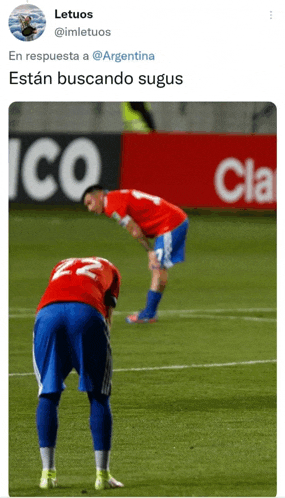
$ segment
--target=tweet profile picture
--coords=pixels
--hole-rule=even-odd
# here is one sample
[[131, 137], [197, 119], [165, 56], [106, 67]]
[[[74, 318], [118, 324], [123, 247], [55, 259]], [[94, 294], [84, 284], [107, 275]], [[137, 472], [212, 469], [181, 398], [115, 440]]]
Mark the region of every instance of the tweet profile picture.
[[14, 37], [22, 41], [31, 41], [35, 40], [41, 36], [44, 32], [46, 24], [46, 20], [43, 13], [37, 6], [29, 4], [22, 4], [15, 8], [12, 12], [9, 17], [9, 28]]

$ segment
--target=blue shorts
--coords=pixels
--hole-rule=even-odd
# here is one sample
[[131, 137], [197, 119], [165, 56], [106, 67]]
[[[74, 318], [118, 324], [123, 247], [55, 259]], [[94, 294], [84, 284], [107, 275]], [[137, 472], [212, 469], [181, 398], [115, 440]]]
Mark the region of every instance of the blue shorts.
[[185, 248], [187, 232], [189, 224], [188, 217], [184, 222], [174, 229], [156, 238], [154, 248], [157, 258], [160, 263], [161, 267], [168, 269], [177, 263], [181, 262], [185, 260]]
[[102, 315], [90, 305], [78, 302], [60, 302], [51, 304], [41, 309], [37, 314], [34, 327], [33, 352], [34, 371], [38, 382], [39, 390], [39, 395], [49, 393], [60, 392], [65, 388], [64, 380], [74, 367], [79, 375], [79, 382], [78, 389], [81, 391], [101, 393], [110, 396], [111, 389], [112, 361], [109, 332], [106, 322]]

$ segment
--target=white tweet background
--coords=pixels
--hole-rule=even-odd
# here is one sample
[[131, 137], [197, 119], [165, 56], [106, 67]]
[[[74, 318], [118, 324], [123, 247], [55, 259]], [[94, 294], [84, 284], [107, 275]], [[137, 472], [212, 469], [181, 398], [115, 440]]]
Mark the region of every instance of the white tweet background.
[[[285, 496], [284, 467], [284, 421], [285, 417], [284, 398], [284, 316], [283, 291], [284, 273], [284, 203], [283, 199], [284, 175], [284, 94], [285, 82], [284, 73], [285, 9], [283, 0], [240, 0], [235, 2], [226, 0], [201, 0], [194, 2], [190, 0], [177, 0], [173, 1], [147, 0], [139, 2], [129, 0], [83, 1], [48, 1], [38, 0], [31, 2], [42, 10], [46, 19], [45, 31], [40, 38], [32, 42], [23, 42], [15, 38], [9, 30], [8, 19], [14, 8], [26, 2], [6, 2], [2, 7], [2, 41], [1, 48], [2, 70], [2, 154], [1, 231], [6, 242], [2, 244], [3, 264], [1, 270], [2, 295], [1, 374], [1, 390], [4, 394], [3, 399], [8, 399], [7, 377], [8, 363], [8, 264], [8, 245], [7, 241], [8, 227], [7, 203], [8, 193], [8, 106], [16, 101], [176, 101], [271, 101], [277, 106], [278, 168], [278, 283], [279, 287], [278, 340], [279, 372], [278, 398], [278, 496]], [[135, 82], [131, 85], [56, 85], [58, 71], [67, 74], [117, 74], [122, 71], [133, 76]], [[0, 496], [8, 496], [8, 404], [2, 412], [1, 437], [1, 467]], [[114, 62], [93, 60], [92, 53], [96, 50], [126, 53], [142, 52], [155, 54], [155, 61]], [[17, 71], [21, 74], [36, 73], [53, 75], [54, 85], [9, 85], [9, 71]], [[136, 82], [139, 74], [157, 74], [183, 75], [183, 84], [158, 88], [153, 85], [140, 85]], [[56, 38], [54, 32], [57, 27], [72, 29], [109, 29], [113, 33], [108, 37], [70, 37]], [[81, 61], [25, 61], [25, 53], [66, 53], [79, 53]], [[60, 13], [64, 11], [93, 12], [93, 19], [55, 19], [55, 9]], [[9, 60], [9, 52], [21, 53], [24, 60]], [[82, 55], [88, 53], [90, 61], [82, 61]]]

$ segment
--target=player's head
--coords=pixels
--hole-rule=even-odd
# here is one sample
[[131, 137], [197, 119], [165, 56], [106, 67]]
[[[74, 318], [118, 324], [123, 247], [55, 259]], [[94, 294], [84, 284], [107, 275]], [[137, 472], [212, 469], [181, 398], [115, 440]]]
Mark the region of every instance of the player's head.
[[81, 199], [83, 204], [85, 205], [88, 210], [88, 211], [93, 212], [97, 214], [101, 214], [103, 212], [104, 200], [104, 188], [101, 184], [96, 184], [89, 187], [84, 191]]

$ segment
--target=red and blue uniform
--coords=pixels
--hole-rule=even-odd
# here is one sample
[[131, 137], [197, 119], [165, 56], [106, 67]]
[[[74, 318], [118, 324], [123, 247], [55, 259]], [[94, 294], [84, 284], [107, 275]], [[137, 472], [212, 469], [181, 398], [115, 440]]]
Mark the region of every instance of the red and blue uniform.
[[109, 217], [117, 220], [121, 226], [126, 226], [129, 220], [132, 219], [139, 225], [145, 236], [149, 238], [155, 238], [154, 250], [160, 263], [161, 267], [170, 268], [176, 263], [184, 261], [185, 257], [185, 245], [188, 227], [189, 223], [187, 215], [183, 210], [176, 206], [159, 197], [147, 194], [138, 190], [130, 189], [128, 190], [118, 190], [108, 192], [104, 197], [104, 214]]
[[38, 305], [34, 329], [34, 368], [39, 386], [39, 394], [57, 392], [61, 392], [64, 388], [64, 380], [74, 367], [79, 375], [79, 390], [88, 392], [96, 390], [104, 394], [109, 395], [111, 387], [111, 377], [112, 367], [109, 331], [106, 321], [110, 304], [114, 307], [119, 293], [120, 281], [120, 274], [117, 268], [110, 262], [102, 258], [94, 257], [90, 258], [70, 258], [59, 262], [52, 271], [48, 285]]
[[96, 257], [91, 258], [70, 258], [59, 262], [52, 271], [48, 285], [39, 303], [34, 327], [33, 348], [34, 369], [39, 388], [39, 401], [36, 413], [37, 428], [40, 448], [54, 448], [56, 443], [58, 423], [57, 409], [62, 391], [65, 387], [64, 381], [73, 368], [79, 373], [79, 391], [87, 391], [90, 404], [90, 427], [93, 440], [94, 450], [111, 450], [112, 416], [109, 401], [111, 390], [112, 360], [109, 329], [106, 321], [109, 306], [114, 307], [119, 293], [120, 281], [120, 273], [114, 265], [105, 259]]

